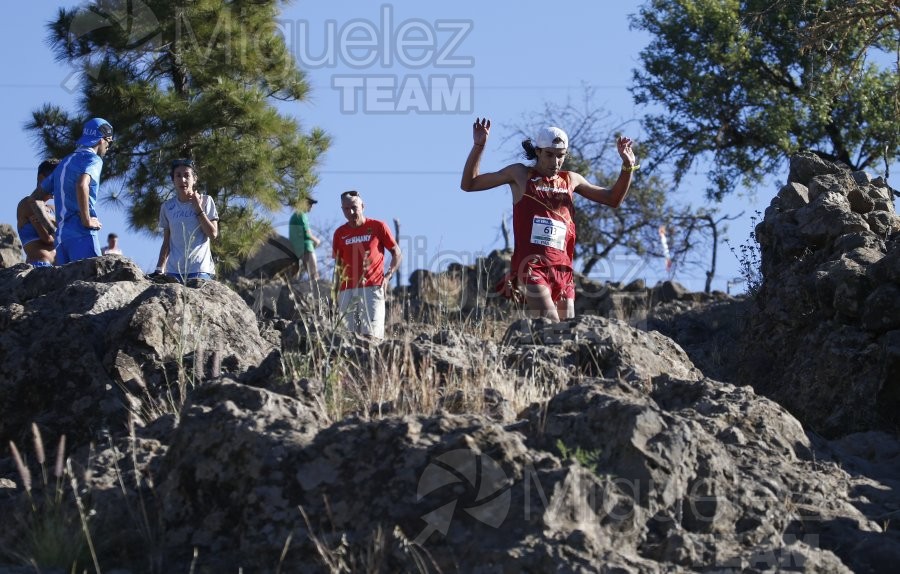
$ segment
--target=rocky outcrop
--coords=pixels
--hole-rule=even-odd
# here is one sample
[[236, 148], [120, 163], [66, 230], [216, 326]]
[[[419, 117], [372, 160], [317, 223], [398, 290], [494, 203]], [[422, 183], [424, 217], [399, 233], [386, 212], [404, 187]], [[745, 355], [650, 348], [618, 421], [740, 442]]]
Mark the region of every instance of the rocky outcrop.
[[130, 260], [123, 257], [103, 256], [52, 268], [34, 268], [24, 264], [0, 271], [0, 412], [0, 439], [2, 443], [28, 435], [33, 420], [52, 433], [68, 433], [71, 439], [92, 437], [102, 430], [124, 430], [128, 412], [139, 418], [152, 417], [153, 401], [175, 399], [189, 385], [210, 375], [214, 367], [220, 371], [238, 373], [259, 364], [271, 348], [259, 334], [254, 315], [234, 293], [218, 282], [194, 282], [186, 286], [175, 284], [155, 284]]
[[[723, 570], [885, 571], [900, 551], [897, 538], [868, 516], [887, 511], [888, 500], [878, 501], [876, 511], [864, 491], [880, 487], [878, 481], [850, 475], [827, 458], [838, 451], [811, 440], [791, 414], [751, 390], [705, 379], [669, 344], [676, 354], [661, 358], [690, 379], [644, 370], [641, 377], [589, 377], [573, 363], [571, 385], [546, 403], [532, 405], [511, 424], [501, 425], [477, 415], [402, 416], [324, 424], [313, 404], [232, 383], [206, 383], [191, 395], [158, 476], [167, 544], [184, 552], [196, 547], [200, 566], [214, 570], [238, 564], [246, 569], [273, 570], [284, 548], [283, 572], [324, 572], [327, 559], [361, 567], [366, 556], [375, 557], [390, 571], [408, 570], [421, 559], [429, 571], [595, 571], [598, 564], [628, 572]], [[659, 342], [637, 332], [630, 357], [621, 360], [640, 373], [641, 348], [658, 352]], [[564, 347], [587, 329], [581, 324], [554, 328], [558, 340], [547, 345]], [[539, 322], [529, 330], [549, 338], [553, 330]], [[627, 325], [602, 325], [625, 332]]]
[[25, 261], [23, 254], [22, 245], [17, 233], [11, 225], [0, 222], [0, 269], [10, 267]]
[[896, 375], [900, 359], [900, 232], [900, 218], [894, 213], [891, 188], [882, 180], [822, 160], [810, 153], [793, 156], [788, 182], [776, 195], [756, 230], [762, 257], [763, 284], [758, 300], [760, 313], [755, 313], [742, 350], [744, 358], [738, 382], [753, 384], [758, 390], [786, 406], [813, 430], [832, 436], [858, 431], [897, 428], [900, 403], [900, 380]]
[[[889, 234], [883, 251], [856, 252], [847, 260], [867, 269], [856, 282], [832, 280], [835, 294], [847, 284], [870, 292], [854, 307], [811, 282], [817, 317], [804, 316], [786, 288], [789, 268], [819, 272], [834, 260], [816, 250], [863, 243], [878, 247], [836, 197], [823, 204], [825, 223], [797, 213], [816, 189], [848, 184], [840, 170], [813, 176], [816, 184], [794, 181], [773, 210], [773, 228], [794, 226], [811, 247], [791, 252], [791, 240], [766, 239], [766, 285], [758, 303], [688, 293], [674, 283], [595, 286], [602, 308], [567, 321], [515, 320], [492, 324], [490, 316], [504, 307], [475, 298], [475, 308], [495, 311], [462, 313], [471, 276], [467, 267], [452, 268], [460, 282], [422, 274], [415, 290], [429, 323], [400, 323], [380, 343], [342, 332], [339, 322], [285, 281], [270, 293], [259, 279], [242, 283], [251, 302], [272, 301], [255, 309], [222, 283], [155, 284], [127, 259], [109, 255], [47, 270], [18, 265], [0, 272], [0, 444], [14, 439], [25, 460], [0, 453], [0, 570], [34, 559], [32, 528], [44, 512], [63, 510], [57, 523], [79, 537], [83, 527], [72, 493], [79, 495], [103, 570], [292, 572], [379, 571], [480, 572], [614, 571], [629, 573], [722, 571], [891, 572], [900, 558], [900, 535], [891, 520], [900, 509], [900, 441], [892, 434], [867, 431], [828, 442], [776, 402], [728, 379], [735, 371], [757, 376], [757, 388], [777, 397], [776, 384], [799, 384], [801, 374], [780, 371], [785, 365], [810, 366], [806, 399], [843, 412], [816, 375], [847, 367], [818, 358], [830, 349], [815, 337], [832, 336], [864, 388], [874, 370], [860, 367], [867, 360], [892, 370], [897, 364], [881, 353], [896, 338], [888, 320], [869, 311], [871, 300], [888, 301], [895, 275]], [[66, 433], [71, 459], [62, 494], [38, 483], [46, 465], [30, 432], [34, 421], [49, 446]], [[883, 206], [873, 196], [878, 185], [854, 176], [860, 191], [846, 194], [851, 211]], [[747, 323], [750, 327], [740, 372], [720, 355]], [[32, 467], [32, 489], [26, 496], [18, 464]], [[412, 301], [400, 297], [401, 316], [414, 317]], [[796, 163], [794, 175], [820, 170], [815, 164]], [[845, 402], [860, 400], [847, 383]], [[830, 336], [817, 330], [816, 319], [832, 329]], [[859, 347], [870, 336], [882, 345]]]
[[[395, 296], [402, 301], [404, 316], [411, 320], [427, 322], [439, 317], [454, 316], [478, 319], [489, 318], [503, 318], [514, 312], [515, 307], [494, 289], [510, 270], [512, 252], [508, 250], [495, 250], [485, 257], [479, 258], [472, 265], [452, 264], [445, 270], [437, 273], [419, 269], [411, 274], [408, 287], [395, 291]], [[716, 302], [735, 300], [722, 292], [705, 293], [691, 292], [675, 281], [663, 281], [651, 287], [639, 279], [626, 283], [596, 280], [575, 272], [575, 311], [577, 316], [593, 315], [622, 320], [636, 326], [644, 326], [658, 306], [678, 301], [683, 307], [692, 308]]]
[[[655, 332], [647, 332], [631, 327], [626, 322], [595, 316], [584, 316], [556, 323], [545, 320], [519, 320], [511, 325], [504, 337], [504, 343], [511, 347], [505, 363], [525, 376], [536, 376], [546, 384], [565, 386], [570, 383], [572, 375], [620, 379], [646, 385], [654, 378], [664, 374], [688, 380], [694, 380], [702, 376], [682, 349], [670, 339]], [[551, 376], [553, 372], [560, 373], [557, 377]]]

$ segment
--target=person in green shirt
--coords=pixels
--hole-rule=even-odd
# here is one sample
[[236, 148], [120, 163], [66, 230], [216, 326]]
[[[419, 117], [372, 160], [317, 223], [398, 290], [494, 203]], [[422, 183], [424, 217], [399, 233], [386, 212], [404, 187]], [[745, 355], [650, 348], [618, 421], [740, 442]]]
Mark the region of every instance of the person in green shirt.
[[305, 267], [314, 290], [318, 280], [317, 260], [315, 250], [320, 243], [320, 239], [313, 234], [309, 225], [308, 212], [317, 201], [312, 198], [305, 198], [291, 216], [289, 223], [289, 239], [299, 260], [297, 279], [301, 278]]

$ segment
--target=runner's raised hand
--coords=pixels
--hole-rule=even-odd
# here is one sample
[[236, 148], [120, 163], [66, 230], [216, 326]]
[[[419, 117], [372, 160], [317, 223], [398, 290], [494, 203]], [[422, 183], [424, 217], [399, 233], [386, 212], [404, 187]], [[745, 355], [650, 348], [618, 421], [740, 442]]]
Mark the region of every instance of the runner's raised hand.
[[490, 120], [486, 118], [477, 118], [473, 125], [473, 139], [474, 145], [484, 146], [485, 145], [489, 135], [491, 124]]

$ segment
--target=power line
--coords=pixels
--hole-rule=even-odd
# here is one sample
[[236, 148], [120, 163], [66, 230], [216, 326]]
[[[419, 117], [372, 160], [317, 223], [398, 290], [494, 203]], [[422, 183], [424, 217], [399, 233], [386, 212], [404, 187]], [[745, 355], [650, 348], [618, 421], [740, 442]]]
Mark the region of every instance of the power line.
[[[345, 175], [459, 175], [462, 171], [412, 170], [318, 170], [317, 173], [322, 174]], [[30, 172], [35, 169], [32, 167], [24, 167], [0, 166], [0, 171], [26, 171]]]
[[62, 88], [61, 84], [0, 84], [0, 89], [17, 89], [15, 88], [24, 89], [49, 89]]
[[479, 86], [477, 83], [472, 86], [477, 90], [559, 90], [582, 89], [587, 88], [605, 90], [619, 90], [629, 88], [625, 85], [595, 85], [591, 84], [577, 85], [515, 85], [505, 86], [501, 85], [493, 86]]
[[[603, 85], [589, 84], [567, 85], [478, 85], [477, 82], [471, 85], [476, 90], [567, 90], [588, 88], [602, 90], [620, 90], [627, 89], [628, 85]], [[0, 84], [0, 89], [51, 89], [62, 88], [61, 84]]]
[[462, 171], [441, 171], [419, 170], [321, 170], [317, 173], [325, 174], [348, 175], [459, 175]]

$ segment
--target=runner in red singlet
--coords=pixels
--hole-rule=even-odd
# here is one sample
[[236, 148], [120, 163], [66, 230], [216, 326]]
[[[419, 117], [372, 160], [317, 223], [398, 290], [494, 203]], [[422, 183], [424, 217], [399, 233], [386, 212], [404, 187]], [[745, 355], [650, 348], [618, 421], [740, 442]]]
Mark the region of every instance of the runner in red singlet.
[[533, 142], [529, 139], [522, 143], [527, 158], [537, 160], [531, 167], [518, 163], [509, 165], [496, 172], [479, 174], [479, 165], [490, 130], [490, 120], [476, 119], [473, 128], [474, 145], [468, 156], [462, 176], [461, 187], [464, 191], [480, 191], [508, 184], [512, 190], [513, 209], [514, 251], [509, 279], [512, 289], [523, 286], [527, 306], [531, 314], [556, 320], [574, 317], [574, 283], [572, 266], [576, 233], [574, 218], [573, 192], [590, 200], [616, 208], [620, 205], [628, 191], [634, 171], [638, 168], [629, 137], [617, 138], [616, 146], [623, 163], [621, 173], [611, 189], [589, 183], [581, 174], [561, 170], [568, 148], [568, 137], [564, 131], [555, 127], [544, 127]]

